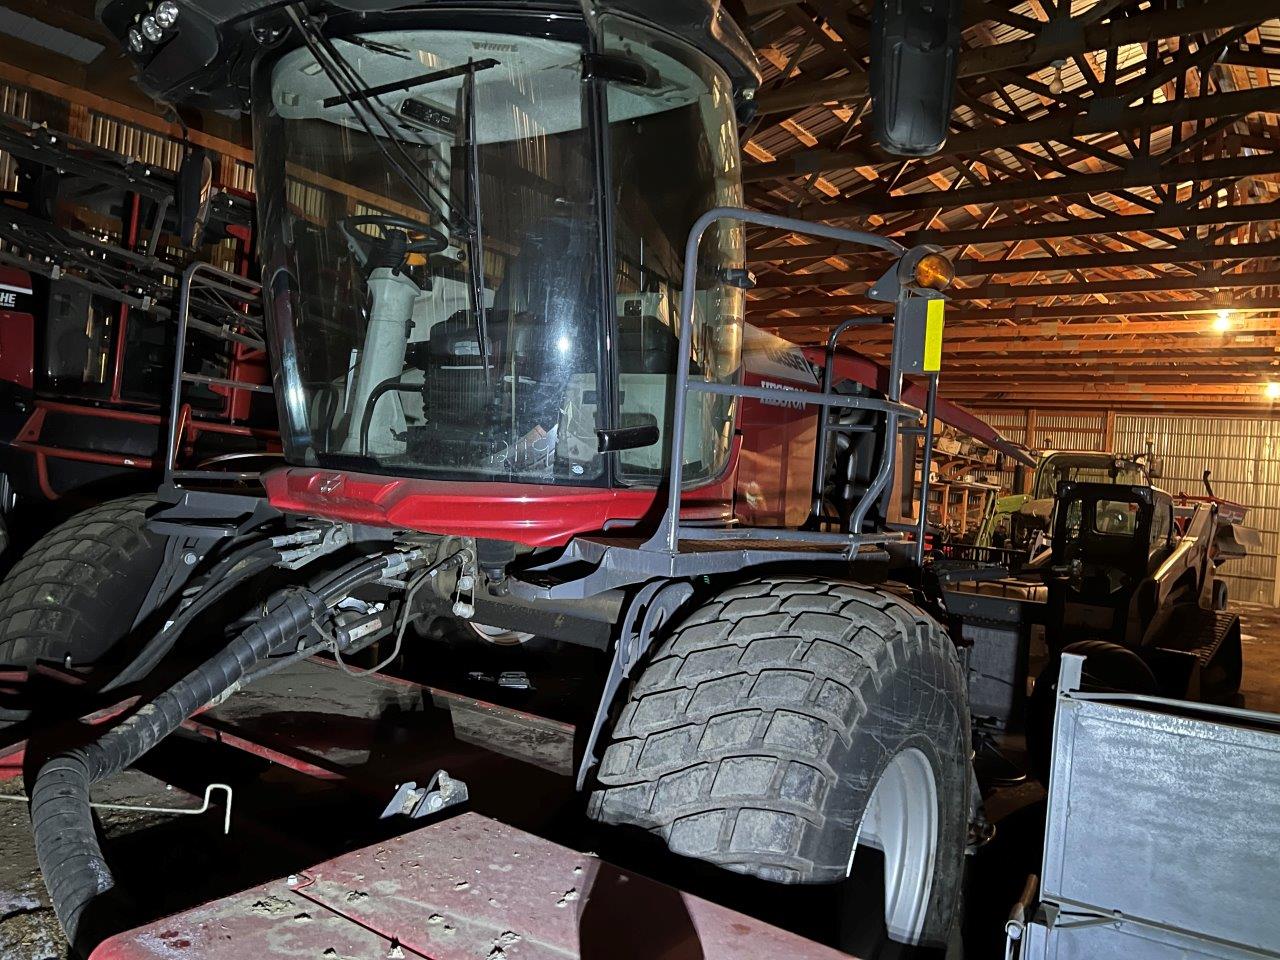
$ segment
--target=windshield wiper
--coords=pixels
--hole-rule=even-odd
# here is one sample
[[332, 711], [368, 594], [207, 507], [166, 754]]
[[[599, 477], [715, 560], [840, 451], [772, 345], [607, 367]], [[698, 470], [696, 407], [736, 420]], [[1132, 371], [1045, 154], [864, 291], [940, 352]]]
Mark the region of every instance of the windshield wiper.
[[459, 76], [471, 74], [497, 66], [500, 62], [492, 58], [478, 61], [469, 61], [465, 64], [446, 68], [416, 77], [390, 82], [374, 87], [366, 87], [351, 94], [341, 94], [325, 98], [321, 105], [326, 108], [352, 102], [356, 99], [376, 98], [385, 93], [400, 92]]
[[349, 42], [353, 43], [373, 52], [380, 53], [407, 61], [413, 59], [406, 48], [371, 40], [358, 35], [346, 38]]
[[[368, 94], [368, 86], [328, 39], [313, 25], [300, 3], [289, 6], [287, 12], [317, 64], [336, 89], [347, 94], [353, 115], [369, 137], [387, 165], [410, 190], [428, 211], [436, 210], [435, 201], [443, 203], [441, 214], [453, 220], [451, 199], [427, 178], [425, 193], [417, 177], [409, 172], [418, 166], [405, 152], [398, 133], [392, 129], [382, 113], [395, 116], [375, 94]], [[381, 129], [398, 156], [394, 156], [382, 137], [376, 135], [365, 112]], [[362, 91], [366, 91], [365, 97], [357, 96]], [[429, 147], [424, 141], [418, 140], [419, 144]], [[379, 108], [370, 107], [370, 101]]]
[[486, 307], [484, 301], [484, 256], [480, 194], [477, 122], [475, 103], [475, 69], [467, 69], [462, 86], [460, 110], [465, 129], [464, 142], [466, 154], [466, 194], [470, 227], [467, 232], [473, 312], [476, 320], [476, 331], [487, 396], [492, 396], [492, 382]]

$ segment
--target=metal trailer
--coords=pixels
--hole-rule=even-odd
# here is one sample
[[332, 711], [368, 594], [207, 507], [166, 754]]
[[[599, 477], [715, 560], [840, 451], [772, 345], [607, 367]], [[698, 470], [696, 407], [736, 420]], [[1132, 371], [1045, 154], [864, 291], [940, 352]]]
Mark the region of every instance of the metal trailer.
[[[166, 960], [187, 955], [204, 960], [282, 960], [300, 955], [379, 960], [389, 957], [471, 960], [478, 957], [549, 958], [653, 957], [670, 950], [708, 960], [762, 960], [783, 956], [806, 960], [834, 960], [847, 955], [740, 912], [692, 895], [497, 819], [480, 797], [472, 810], [465, 790], [443, 770], [428, 780], [416, 742], [404, 734], [435, 709], [448, 712], [455, 740], [482, 748], [472, 751], [450, 744], [446, 763], [476, 784], [510, 777], [502, 762], [485, 764], [483, 751], [499, 751], [551, 772], [565, 797], [571, 793], [574, 726], [385, 675], [353, 677], [331, 661], [312, 658], [264, 676], [247, 692], [188, 719], [182, 728], [231, 751], [243, 752], [343, 791], [408, 831], [311, 866], [306, 845], [284, 843], [297, 865], [278, 878], [144, 923], [98, 945], [89, 960]], [[224, 833], [246, 834], [249, 841], [284, 842], [249, 813], [226, 784], [209, 784], [201, 805], [197, 783], [189, 800], [168, 810], [143, 808], [159, 815], [206, 815], [224, 821]], [[27, 744], [15, 730], [6, 744], [0, 734], [0, 782], [21, 775]], [[288, 704], [327, 704], [326, 724], [317, 728], [290, 714]], [[106, 725], [135, 704], [128, 702], [85, 718], [88, 723]], [[76, 674], [48, 668], [47, 681], [76, 685]], [[201, 776], [221, 776], [216, 754]], [[525, 775], [536, 791], [549, 781]], [[401, 783], [416, 770], [423, 783]]]
[[1009, 954], [1025, 960], [1091, 960], [1105, 956], [1139, 960], [1257, 960], [1280, 957], [1280, 917], [1275, 904], [1280, 885], [1280, 715], [1138, 695], [1092, 693], [1083, 688], [1084, 656], [1065, 655], [1059, 677], [1046, 832], [1038, 906], [1028, 897], [1014, 909], [1009, 924]]

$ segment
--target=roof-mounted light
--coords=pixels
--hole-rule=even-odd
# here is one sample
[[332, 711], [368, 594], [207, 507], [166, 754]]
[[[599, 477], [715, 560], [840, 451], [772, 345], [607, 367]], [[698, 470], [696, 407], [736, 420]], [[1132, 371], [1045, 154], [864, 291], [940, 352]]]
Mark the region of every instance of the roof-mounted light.
[[163, 29], [159, 24], [153, 15], [148, 15], [142, 19], [140, 26], [143, 36], [149, 41], [153, 43], [158, 43], [163, 37], [164, 33]]
[[153, 15], [157, 24], [164, 30], [170, 29], [176, 22], [180, 13], [180, 8], [174, 0], [162, 0], [154, 7]]
[[142, 34], [135, 26], [128, 29], [127, 38], [129, 46], [135, 53], [142, 53], [146, 47], [146, 42]]
[[953, 283], [955, 276], [954, 267], [950, 260], [940, 253], [929, 253], [919, 259], [914, 266], [913, 278], [916, 285], [923, 288], [941, 291], [946, 289]]

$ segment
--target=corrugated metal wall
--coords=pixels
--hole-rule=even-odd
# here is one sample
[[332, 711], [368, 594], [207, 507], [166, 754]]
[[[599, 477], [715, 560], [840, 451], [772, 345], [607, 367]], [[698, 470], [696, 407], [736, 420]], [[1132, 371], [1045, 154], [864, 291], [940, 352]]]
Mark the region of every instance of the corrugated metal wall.
[[97, 146], [147, 164], [175, 171], [180, 167], [185, 148], [181, 143], [171, 138], [96, 112], [91, 112], [88, 119], [89, 127], [87, 140]]
[[1280, 421], [1180, 417], [1116, 416], [1116, 448], [1127, 452], [1144, 449], [1148, 438], [1164, 462], [1164, 474], [1157, 484], [1173, 493], [1201, 494], [1203, 470], [1210, 469], [1215, 494], [1250, 507], [1246, 524], [1261, 533], [1262, 547], [1255, 555], [1223, 564], [1220, 576], [1227, 581], [1231, 598], [1275, 605], [1277, 556], [1280, 552]]
[[[1220, 572], [1233, 599], [1274, 605], [1278, 604], [1277, 577], [1280, 552], [1280, 420], [1119, 415], [1114, 416], [1113, 450], [1130, 455], [1145, 451], [1148, 440], [1163, 461], [1163, 477], [1157, 484], [1173, 493], [1201, 494], [1203, 470], [1210, 469], [1215, 494], [1249, 506], [1247, 525], [1260, 532], [1262, 547], [1248, 558], [1225, 562]], [[982, 411], [978, 413], [1009, 439], [1040, 448], [1102, 450], [1106, 436], [1106, 414], [1059, 415], [1034, 414], [1033, 437], [1026, 437], [1027, 412]], [[1002, 482], [1012, 485], [1012, 471], [1006, 471]]]

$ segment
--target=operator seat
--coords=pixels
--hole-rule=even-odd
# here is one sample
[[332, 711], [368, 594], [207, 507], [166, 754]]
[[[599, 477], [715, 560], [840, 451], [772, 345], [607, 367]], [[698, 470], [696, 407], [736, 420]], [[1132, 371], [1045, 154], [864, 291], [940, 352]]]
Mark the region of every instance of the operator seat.
[[679, 341], [673, 329], [656, 316], [625, 312], [619, 319], [618, 354], [618, 368], [621, 373], [671, 374], [675, 371]]

